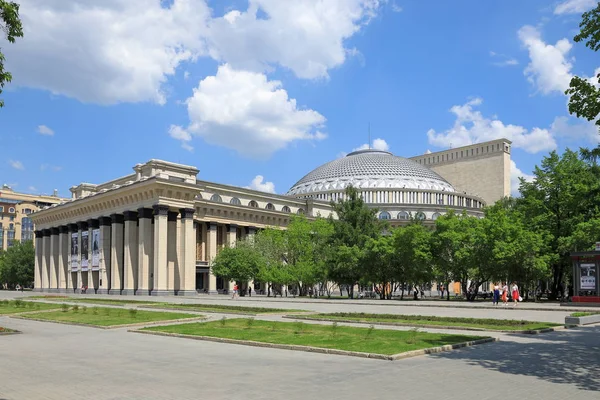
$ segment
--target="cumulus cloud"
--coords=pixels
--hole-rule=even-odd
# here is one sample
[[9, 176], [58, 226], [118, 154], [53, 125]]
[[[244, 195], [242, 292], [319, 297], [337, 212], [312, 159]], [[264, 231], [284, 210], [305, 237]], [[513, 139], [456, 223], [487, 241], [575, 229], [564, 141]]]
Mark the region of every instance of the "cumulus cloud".
[[522, 178], [526, 181], [530, 182], [534, 179], [534, 175], [527, 174], [520, 170], [517, 166], [514, 160], [511, 160], [510, 170], [511, 174], [510, 176], [511, 182], [511, 196], [519, 196], [520, 194], [519, 192], [520, 178]]
[[279, 81], [269, 81], [264, 74], [237, 70], [226, 64], [219, 67], [217, 74], [205, 78], [194, 91], [193, 96], [186, 100], [190, 123], [187, 127], [171, 126], [169, 134], [187, 144], [193, 134], [202, 137], [206, 142], [236, 150], [240, 154], [255, 158], [266, 158], [276, 151], [286, 147], [290, 143], [300, 140], [321, 140], [327, 136], [319, 130], [325, 122], [325, 118], [316, 111], [298, 107], [295, 99], [291, 99]]
[[569, 86], [572, 76], [571, 72], [572, 66], [567, 57], [572, 45], [567, 38], [560, 39], [555, 45], [548, 44], [544, 42], [538, 29], [532, 26], [524, 26], [518, 32], [519, 39], [529, 52], [530, 62], [524, 71], [527, 78], [541, 93], [548, 94], [555, 92], [563, 93]]
[[170, 6], [160, 0], [107, 0], [100, 2], [91, 2], [87, 0], [21, 0], [20, 13], [24, 28], [24, 37], [12, 46], [5, 47], [8, 69], [14, 71], [13, 82], [18, 85], [43, 89], [90, 103], [108, 104], [151, 101], [161, 104], [165, 102], [166, 95], [162, 85], [183, 61], [193, 60], [197, 55], [205, 54], [204, 39], [210, 11], [204, 0], [173, 0]]
[[22, 162], [17, 160], [9, 160], [8, 162], [11, 167], [18, 170], [24, 170], [25, 168]]
[[554, 14], [558, 15], [565, 14], [582, 13], [589, 10], [597, 5], [597, 0], [567, 0], [560, 3], [556, 6], [554, 10]]
[[181, 141], [181, 147], [188, 151], [193, 151], [193, 147], [190, 143], [192, 139], [192, 137], [190, 133], [181, 127], [176, 125], [171, 125], [169, 131], [169, 135], [173, 138]]
[[245, 187], [246, 188], [264, 192], [271, 193], [275, 193], [275, 186], [273, 182], [265, 181], [263, 176], [261, 175], [257, 175], [252, 181], [250, 185]]
[[306, 79], [323, 78], [328, 77], [328, 70], [344, 63], [348, 54], [353, 54], [353, 49], [345, 48], [344, 41], [352, 36], [371, 20], [380, 7], [380, 0], [331, 0], [325, 1], [303, 0], [288, 1], [274, 0], [250, 0], [246, 11], [232, 10], [221, 17], [212, 19], [209, 24], [210, 33], [208, 38], [210, 55], [215, 59], [230, 64], [235, 68], [263, 72], [276, 65], [292, 70], [297, 77]]
[[570, 117], [563, 116], [555, 118], [551, 126], [551, 131], [554, 136], [565, 138], [572, 140], [583, 140], [593, 145], [600, 143], [600, 135], [598, 128], [594, 121], [587, 121]]
[[455, 105], [450, 110], [456, 117], [455, 123], [450, 129], [439, 133], [432, 129], [427, 132], [429, 143], [439, 147], [458, 147], [503, 138], [511, 140], [514, 147], [522, 149], [530, 153], [553, 150], [557, 145], [550, 131], [546, 129], [534, 128], [530, 130], [518, 125], [507, 124], [497, 119], [484, 117], [481, 112], [474, 108], [482, 104], [482, 98], [475, 98], [462, 105]]
[[[326, 1], [302, 0], [287, 2], [276, 0], [249, 0], [246, 9], [233, 9], [221, 17], [213, 17], [206, 0], [107, 0], [100, 2], [85, 0], [21, 0], [20, 14], [25, 31], [24, 37], [6, 49], [8, 69], [15, 71], [13, 84], [42, 89], [89, 103], [110, 104], [125, 102], [152, 102], [163, 104], [167, 98], [165, 84], [181, 64], [204, 56], [255, 72], [265, 72], [279, 65], [290, 70], [298, 77], [309, 79], [328, 77], [328, 69], [340, 66], [356, 50], [345, 46], [345, 42], [373, 18], [380, 8], [380, 0], [330, 0]], [[184, 80], [190, 75], [183, 72]]]
[[362, 145], [358, 147], [353, 149], [352, 151], [356, 151], [363, 150], [371, 148], [373, 149], [387, 151], [389, 150], [389, 146], [385, 140], [380, 138], [376, 138], [378, 139], [373, 140], [372, 145], [371, 144], [370, 148], [368, 144], [362, 144]]
[[54, 135], [54, 131], [48, 127], [44, 125], [39, 125], [37, 130], [39, 134], [43, 135], [52, 136]]

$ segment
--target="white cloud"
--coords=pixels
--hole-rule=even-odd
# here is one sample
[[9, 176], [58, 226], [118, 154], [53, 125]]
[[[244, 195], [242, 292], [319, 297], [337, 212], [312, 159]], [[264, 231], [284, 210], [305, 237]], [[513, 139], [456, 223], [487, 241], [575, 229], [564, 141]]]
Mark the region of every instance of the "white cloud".
[[348, 54], [352, 54], [352, 49], [345, 48], [344, 41], [356, 33], [375, 16], [380, 7], [380, 0], [331, 0], [325, 1], [303, 0], [288, 1], [274, 0], [250, 0], [246, 11], [234, 10], [230, 11], [222, 17], [211, 20], [209, 37], [210, 55], [215, 59], [230, 64], [235, 68], [263, 72], [277, 65], [290, 69], [297, 77], [306, 79], [323, 78], [328, 76], [328, 70], [344, 63]]
[[8, 162], [11, 167], [18, 170], [23, 170], [25, 169], [23, 164], [21, 161], [15, 160], [9, 160]]
[[175, 125], [171, 125], [169, 131], [169, 135], [173, 138], [181, 141], [181, 147], [188, 151], [192, 151], [194, 147], [190, 144], [192, 137], [190, 133], [181, 127]]
[[54, 131], [48, 127], [44, 125], [39, 125], [37, 131], [42, 135], [52, 136], [54, 135]]
[[204, 0], [173, 0], [173, 4], [167, 8], [160, 0], [105, 0], [97, 3], [86, 0], [20, 0], [20, 14], [24, 28], [24, 37], [14, 44], [5, 48], [8, 70], [13, 71], [13, 82], [18, 85], [39, 88], [86, 102], [104, 104], [151, 101], [161, 104], [165, 102], [166, 96], [163, 86], [168, 76], [173, 74], [180, 63], [205, 53], [203, 38], [206, 34], [206, 27], [210, 12]]
[[186, 81], [188, 79], [190, 75], [189, 71], [184, 71], [184, 72], [183, 76]]
[[41, 164], [40, 166], [40, 170], [43, 171], [49, 170], [52, 171], [57, 172], [62, 170], [62, 168], [63, 167], [49, 164]]
[[298, 108], [295, 99], [290, 99], [279, 81], [269, 81], [264, 74], [235, 70], [228, 65], [222, 65], [215, 76], [210, 76], [202, 80], [192, 96], [186, 100], [190, 122], [188, 127], [171, 126], [169, 134], [184, 142], [188, 142], [192, 135], [201, 136], [206, 142], [236, 150], [240, 154], [255, 158], [266, 158], [276, 151], [286, 147], [290, 143], [300, 140], [321, 140], [327, 136], [319, 130], [325, 122], [325, 118], [314, 110]]
[[518, 31], [518, 35], [521, 41], [529, 52], [530, 62], [527, 66], [524, 72], [530, 82], [543, 94], [549, 94], [553, 92], [558, 92], [562, 94], [569, 86], [570, 81], [572, 77], [571, 71], [572, 65], [567, 59], [568, 54], [572, 46], [568, 39], [564, 38], [560, 40], [554, 45], [548, 44], [544, 42], [538, 29], [531, 26], [524, 26]]
[[28, 189], [30, 192], [36, 192], [38, 191], [36, 187], [32, 186], [29, 186]]
[[398, 13], [403, 11], [403, 8], [395, 3], [396, 2], [392, 2], [391, 7], [392, 11]]
[[571, 117], [562, 116], [560, 117], [556, 117], [551, 126], [551, 131], [554, 136], [574, 140], [583, 140], [594, 145], [600, 143], [600, 137], [599, 128], [594, 121], [587, 121]]
[[511, 140], [514, 147], [522, 149], [530, 153], [553, 150], [557, 145], [550, 131], [546, 129], [534, 128], [528, 131], [525, 127], [510, 124], [506, 125], [494, 117], [490, 119], [483, 116], [481, 112], [473, 108], [482, 104], [482, 99], [475, 98], [462, 105], [455, 105], [450, 110], [456, 117], [453, 127], [443, 132], [438, 133], [431, 128], [427, 133], [429, 143], [439, 147], [457, 147], [503, 138]]
[[495, 60], [492, 64], [496, 66], [502, 67], [507, 66], [514, 66], [519, 64], [519, 63], [516, 59], [506, 55], [497, 53], [493, 51], [490, 51], [490, 57], [491, 57]]
[[554, 10], [554, 14], [559, 15], [563, 14], [582, 13], [589, 10], [597, 5], [597, 0], [566, 0], [556, 6]]
[[257, 175], [252, 181], [250, 185], [245, 187], [246, 188], [264, 192], [273, 193], [275, 193], [275, 186], [273, 182], [265, 181], [264, 182], [264, 177], [261, 175]]
[[520, 170], [516, 165], [515, 161], [511, 159], [511, 166], [510, 170], [511, 174], [510, 176], [511, 182], [511, 196], [515, 197], [520, 195], [519, 190], [520, 181], [519, 178], [523, 178], [526, 181], [530, 182], [534, 179], [534, 175], [527, 174]]
[[365, 150], [371, 148], [373, 149], [387, 151], [389, 150], [389, 146], [385, 140], [380, 138], [374, 139], [371, 147], [367, 144], [363, 144], [360, 146], [351, 150], [354, 151]]

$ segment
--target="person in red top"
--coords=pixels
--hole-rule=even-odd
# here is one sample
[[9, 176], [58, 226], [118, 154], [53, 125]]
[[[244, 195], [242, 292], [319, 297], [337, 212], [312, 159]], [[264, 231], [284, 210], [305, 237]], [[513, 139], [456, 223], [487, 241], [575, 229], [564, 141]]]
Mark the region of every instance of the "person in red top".
[[238, 291], [238, 287], [237, 282], [235, 285], [234, 283], [233, 290], [232, 299], [235, 299], [237, 296]]

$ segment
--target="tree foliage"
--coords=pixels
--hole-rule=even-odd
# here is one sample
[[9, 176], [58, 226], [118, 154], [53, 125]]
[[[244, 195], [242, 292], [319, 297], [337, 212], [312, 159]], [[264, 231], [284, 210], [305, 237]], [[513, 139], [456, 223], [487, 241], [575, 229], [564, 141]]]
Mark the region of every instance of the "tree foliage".
[[[565, 94], [569, 96], [569, 112], [576, 115], [577, 117], [584, 118], [590, 121], [596, 120], [596, 125], [600, 127], [600, 88], [596, 87], [591, 81], [574, 75], [570, 83], [570, 87], [566, 90]], [[580, 25], [580, 31], [574, 38], [575, 42], [585, 41], [585, 45], [593, 51], [598, 51], [600, 48], [600, 1], [596, 8], [584, 13]], [[594, 79], [600, 84], [600, 73]]]
[[18, 284], [22, 286], [30, 286], [34, 279], [35, 257], [35, 252], [32, 241], [27, 241], [23, 242], [16, 242], [10, 247], [6, 251], [0, 252], [0, 282], [8, 284], [9, 287], [13, 287]]
[[[5, 39], [10, 43], [14, 43], [16, 38], [24, 36], [21, 22], [19, 16], [19, 4], [5, 0], [0, 0], [0, 31], [4, 32]], [[12, 80], [12, 76], [9, 72], [4, 70], [5, 57], [0, 47], [0, 93], [1, 95], [3, 86]], [[4, 102], [0, 98], [0, 108], [4, 106]]]
[[223, 278], [229, 281], [249, 281], [254, 279], [258, 274], [259, 269], [263, 261], [261, 255], [255, 250], [252, 242], [248, 240], [237, 241], [235, 247], [226, 247], [219, 252], [213, 261], [212, 269], [214, 274]]

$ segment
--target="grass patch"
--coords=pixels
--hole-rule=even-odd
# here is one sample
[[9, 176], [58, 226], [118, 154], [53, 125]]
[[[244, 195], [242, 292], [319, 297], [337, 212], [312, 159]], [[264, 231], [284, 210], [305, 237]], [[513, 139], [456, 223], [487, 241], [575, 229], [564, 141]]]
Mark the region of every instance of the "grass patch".
[[8, 328], [0, 327], [0, 334], [3, 333], [12, 333], [17, 331]]
[[195, 323], [146, 328], [142, 330], [201, 336], [253, 341], [266, 343], [309, 346], [323, 348], [391, 355], [408, 351], [464, 342], [484, 338], [474, 336], [441, 334], [437, 334], [414, 331], [403, 331], [363, 328], [347, 327], [335, 325], [327, 325], [284, 322], [277, 322], [256, 320], [249, 324], [246, 319], [227, 319], [229, 320], [203, 323]]
[[575, 312], [570, 315], [572, 317], [582, 317], [589, 316], [593, 315], [600, 314], [600, 312]]
[[105, 308], [99, 307], [93, 307], [91, 311], [75, 306], [66, 310], [62, 309], [54, 312], [35, 313], [23, 315], [22, 317], [50, 321], [74, 323], [103, 327], [124, 325], [147, 322], [166, 321], [178, 319], [195, 318], [199, 316], [184, 313], [162, 312], [136, 310], [132, 313], [131, 310]]
[[318, 314], [303, 316], [303, 318], [310, 319], [323, 319], [335, 321], [339, 321], [343, 320], [370, 323], [385, 323], [427, 327], [444, 326], [485, 329], [507, 331], [515, 331], [538, 330], [558, 326], [561, 324], [542, 322], [515, 320], [483, 319], [477, 318], [444, 317], [432, 316], [410, 315], [379, 314], [357, 313], [323, 313]]
[[150, 304], [158, 304], [158, 302], [141, 300], [129, 300], [117, 299], [95, 298], [82, 298], [65, 296], [57, 295], [48, 295], [44, 296], [32, 296], [27, 298], [32, 299], [42, 299], [54, 301], [65, 301], [77, 303], [95, 304], [104, 305], [112, 305], [119, 306], [141, 304], [139, 305]]
[[152, 308], [159, 308], [179, 310], [194, 311], [220, 313], [243, 314], [255, 314], [278, 313], [303, 312], [303, 310], [283, 309], [256, 307], [237, 306], [202, 304], [171, 304], [163, 303]]
[[58, 304], [42, 303], [32, 302], [28, 301], [24, 301], [20, 299], [16, 299], [11, 301], [7, 300], [0, 301], [0, 315], [4, 315], [21, 313], [26, 312], [56, 309], [60, 307]]

